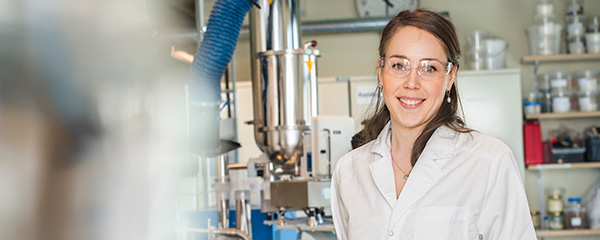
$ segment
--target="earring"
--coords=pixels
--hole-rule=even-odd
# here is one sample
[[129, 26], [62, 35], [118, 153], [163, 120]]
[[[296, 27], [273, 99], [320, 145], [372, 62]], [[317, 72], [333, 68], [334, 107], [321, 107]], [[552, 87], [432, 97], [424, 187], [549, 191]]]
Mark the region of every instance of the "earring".
[[451, 91], [447, 91], [447, 103], [451, 103], [450, 92]]
[[378, 93], [379, 91], [379, 98], [383, 98], [383, 89], [382, 85], [378, 85], [377, 88]]

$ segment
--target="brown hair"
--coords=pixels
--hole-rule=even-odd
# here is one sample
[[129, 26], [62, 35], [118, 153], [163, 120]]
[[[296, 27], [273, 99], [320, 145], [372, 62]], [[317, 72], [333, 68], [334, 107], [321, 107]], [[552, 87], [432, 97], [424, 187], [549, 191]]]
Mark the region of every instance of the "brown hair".
[[[391, 20], [383, 29], [379, 47], [379, 53], [380, 57], [385, 57], [385, 53], [390, 40], [393, 36], [398, 28], [406, 26], [412, 26], [428, 32], [434, 35], [441, 41], [449, 62], [456, 66], [458, 71], [460, 52], [460, 48], [455, 29], [451, 22], [438, 14], [433, 12], [421, 9], [413, 11], [406, 10], [401, 12]], [[456, 86], [454, 83], [449, 91], [450, 103], [444, 102], [431, 121], [425, 127], [415, 142], [411, 156], [411, 163], [413, 167], [416, 164], [417, 160], [434, 131], [440, 126], [444, 125], [458, 132], [469, 132], [473, 130], [466, 128], [464, 121], [458, 115], [457, 109], [460, 105], [460, 100]], [[375, 107], [372, 111], [373, 115], [362, 122], [364, 127], [360, 134], [359, 139], [361, 139], [360, 146], [377, 138], [380, 132], [390, 119], [390, 112], [382, 98], [377, 98], [382, 90], [382, 88], [378, 87], [375, 95]]]

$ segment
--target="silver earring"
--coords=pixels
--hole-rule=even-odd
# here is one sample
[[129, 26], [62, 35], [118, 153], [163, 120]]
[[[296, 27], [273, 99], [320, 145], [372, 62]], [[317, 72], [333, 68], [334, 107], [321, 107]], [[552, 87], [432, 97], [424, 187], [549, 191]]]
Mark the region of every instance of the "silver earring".
[[451, 103], [450, 93], [451, 92], [447, 91], [447, 103]]
[[381, 85], [378, 85], [377, 89], [378, 87], [379, 97], [382, 98], [383, 98], [383, 89]]

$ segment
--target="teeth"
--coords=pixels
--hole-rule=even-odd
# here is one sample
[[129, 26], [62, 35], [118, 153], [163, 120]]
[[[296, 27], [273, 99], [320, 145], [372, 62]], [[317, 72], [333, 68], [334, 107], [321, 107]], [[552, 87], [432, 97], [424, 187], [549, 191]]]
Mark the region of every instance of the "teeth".
[[424, 100], [410, 100], [400, 99], [400, 101], [408, 105], [415, 105], [422, 102]]

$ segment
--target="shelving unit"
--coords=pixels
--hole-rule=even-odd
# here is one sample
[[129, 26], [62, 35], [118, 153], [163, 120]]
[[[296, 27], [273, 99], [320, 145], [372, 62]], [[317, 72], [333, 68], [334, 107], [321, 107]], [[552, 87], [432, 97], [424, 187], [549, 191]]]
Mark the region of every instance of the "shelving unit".
[[550, 113], [532, 114], [528, 114], [524, 117], [528, 120], [543, 119], [559, 119], [580, 118], [587, 118], [600, 117], [600, 111], [597, 111], [593, 112], [579, 112], [557, 113]]
[[[521, 62], [524, 64], [530, 64], [533, 66], [532, 79], [536, 90], [535, 81], [538, 71], [539, 65], [543, 63], [572, 63], [586, 61], [600, 61], [600, 54], [557, 54], [559, 55], [537, 56], [524, 56]], [[600, 162], [582, 162], [580, 163], [544, 164], [530, 165], [525, 168], [529, 171], [533, 171], [537, 172], [537, 185], [538, 205], [539, 209], [544, 209], [542, 173], [546, 170], [588, 169], [596, 168], [600, 170]], [[595, 118], [600, 118], [600, 110], [593, 112], [581, 112], [530, 114], [523, 116], [527, 120], [567, 120], [586, 118], [590, 119]], [[587, 229], [583, 230], [536, 230], [537, 235], [541, 240], [545, 237], [586, 236], [596, 235], [600, 236], [600, 230], [592, 230]], [[545, 215], [545, 211], [540, 211], [542, 219]]]
[[592, 168], [600, 168], [600, 162], [583, 162], [579, 163], [564, 163], [560, 164], [554, 163], [542, 164], [530, 165], [526, 166], [527, 170], [543, 170], [564, 169], [571, 169]]
[[574, 236], [585, 236], [600, 235], [600, 230], [582, 229], [580, 230], [536, 230], [536, 235], [539, 237], [555, 237]]
[[526, 56], [522, 57], [522, 63], [527, 64], [532, 64], [548, 62], [562, 62], [577, 61], [596, 60], [600, 60], [600, 54], [560, 54], [556, 55], [546, 55]]

